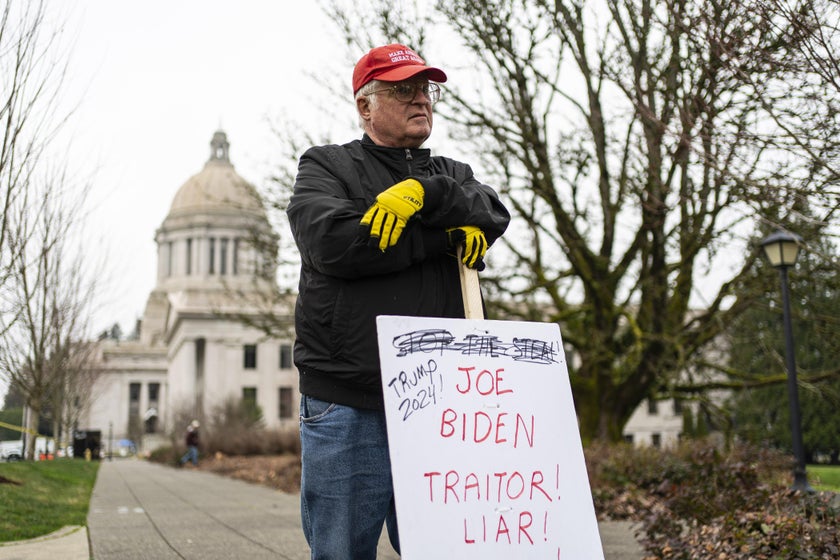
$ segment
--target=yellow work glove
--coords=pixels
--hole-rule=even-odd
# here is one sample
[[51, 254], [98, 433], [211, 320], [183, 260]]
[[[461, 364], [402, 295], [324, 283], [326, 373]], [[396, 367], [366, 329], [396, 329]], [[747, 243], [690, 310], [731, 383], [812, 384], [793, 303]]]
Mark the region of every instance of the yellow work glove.
[[461, 246], [464, 248], [462, 256], [462, 262], [469, 268], [480, 271], [484, 270], [485, 266], [483, 258], [486, 253], [488, 246], [485, 236], [482, 230], [475, 226], [462, 226], [455, 228], [451, 228], [447, 230], [448, 238], [448, 246], [453, 253], [457, 255], [457, 247]]
[[381, 193], [376, 197], [376, 201], [365, 213], [360, 223], [361, 225], [370, 227], [370, 236], [372, 240], [378, 240], [378, 246], [381, 251], [396, 244], [409, 218], [423, 207], [424, 190], [420, 182], [414, 179], [407, 179], [394, 185]]

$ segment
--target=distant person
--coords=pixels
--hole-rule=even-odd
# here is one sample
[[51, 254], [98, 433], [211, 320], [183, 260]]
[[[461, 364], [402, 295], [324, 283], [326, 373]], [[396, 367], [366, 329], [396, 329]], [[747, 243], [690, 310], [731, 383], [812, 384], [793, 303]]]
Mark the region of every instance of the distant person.
[[187, 428], [185, 436], [185, 443], [187, 447], [187, 451], [181, 459], [179, 464], [182, 466], [189, 461], [195, 466], [197, 466], [199, 455], [198, 448], [200, 439], [199, 436], [199, 423], [197, 420], [193, 420]]
[[457, 253], [460, 247], [464, 266], [483, 270], [485, 251], [506, 230], [510, 217], [494, 189], [476, 179], [469, 165], [420, 148], [432, 132], [433, 107], [447, 78], [442, 70], [429, 66], [408, 46], [393, 44], [371, 49], [355, 66], [351, 85], [363, 137], [345, 144], [309, 148], [302, 156], [287, 214], [302, 259], [295, 317], [296, 340], [294, 354], [300, 377], [301, 405], [300, 433], [302, 450], [301, 509], [303, 529], [314, 560], [373, 560], [384, 523], [395, 550], [399, 550], [375, 322], [377, 315], [393, 315], [464, 318]]

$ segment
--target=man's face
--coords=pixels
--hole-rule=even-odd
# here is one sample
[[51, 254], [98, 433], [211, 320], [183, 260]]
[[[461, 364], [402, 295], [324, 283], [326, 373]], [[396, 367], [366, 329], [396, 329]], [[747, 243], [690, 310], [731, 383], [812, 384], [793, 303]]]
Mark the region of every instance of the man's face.
[[418, 86], [412, 99], [408, 101], [399, 101], [391, 90], [385, 89], [389, 86], [402, 84], [421, 85], [429, 84], [425, 77], [416, 77], [401, 82], [383, 82], [383, 89], [376, 93], [376, 102], [372, 106], [368, 98], [360, 98], [357, 102], [357, 107], [362, 118], [365, 122], [365, 130], [375, 143], [382, 146], [404, 148], [419, 148], [431, 134], [433, 118], [432, 103]]

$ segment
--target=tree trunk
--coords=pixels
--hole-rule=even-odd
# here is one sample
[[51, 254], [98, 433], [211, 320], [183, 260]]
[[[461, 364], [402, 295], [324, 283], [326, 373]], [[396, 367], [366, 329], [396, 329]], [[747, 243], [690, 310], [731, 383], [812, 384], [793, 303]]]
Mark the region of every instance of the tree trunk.
[[32, 461], [35, 459], [36, 436], [40, 417], [40, 406], [27, 405], [26, 423], [25, 427], [27, 430], [25, 433], [26, 443], [25, 460]]

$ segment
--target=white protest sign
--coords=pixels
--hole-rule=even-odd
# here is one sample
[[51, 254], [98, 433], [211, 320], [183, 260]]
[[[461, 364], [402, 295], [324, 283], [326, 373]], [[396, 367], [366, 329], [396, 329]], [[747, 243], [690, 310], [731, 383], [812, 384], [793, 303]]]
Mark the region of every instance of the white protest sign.
[[604, 558], [580, 439], [559, 327], [555, 324], [456, 319], [380, 316], [377, 320], [379, 350], [402, 556], [403, 560], [456, 559], [495, 559], [596, 560]]

